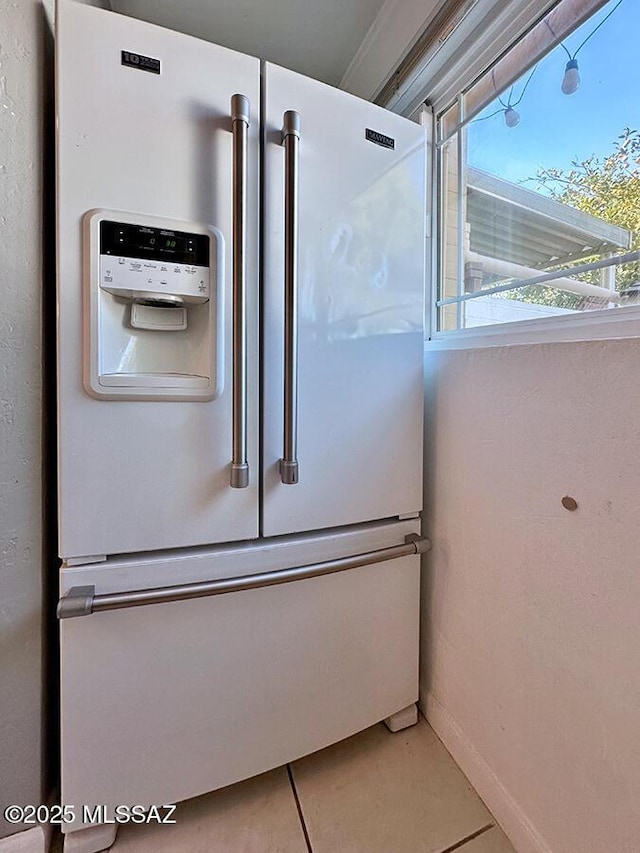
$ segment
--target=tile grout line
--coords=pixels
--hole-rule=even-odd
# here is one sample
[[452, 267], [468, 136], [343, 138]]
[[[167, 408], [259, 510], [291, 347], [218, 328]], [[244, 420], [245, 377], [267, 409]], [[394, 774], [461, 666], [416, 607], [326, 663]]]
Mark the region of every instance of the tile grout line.
[[289, 780], [296, 805], [297, 810], [306, 845], [308, 853], [313, 853], [311, 844], [298, 794], [293, 776], [291, 765], [287, 763], [286, 767]]
[[[494, 817], [494, 823], [491, 823], [483, 827], [475, 833], [474, 833], [442, 851], [440, 853], [452, 853], [470, 841], [473, 840], [496, 826], [495, 819]], [[421, 707], [416, 703], [418, 715], [422, 717], [426, 724], [431, 727], [429, 722]], [[452, 759], [458, 768], [459, 766], [438, 735], [434, 732], [439, 741], [452, 758]], [[471, 786], [478, 797], [485, 806], [484, 800], [480, 796], [473, 786]], [[490, 813], [492, 817], [494, 816]]]
[[452, 853], [455, 851], [459, 850], [470, 841], [474, 840], [484, 834], [495, 826], [495, 824], [491, 823], [462, 839], [456, 843], [440, 852], [443, 853]]

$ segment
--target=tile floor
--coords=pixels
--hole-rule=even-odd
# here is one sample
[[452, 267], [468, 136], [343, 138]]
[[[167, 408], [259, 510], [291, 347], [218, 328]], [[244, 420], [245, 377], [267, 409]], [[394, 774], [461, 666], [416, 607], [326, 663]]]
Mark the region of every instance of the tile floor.
[[290, 765], [233, 786], [180, 804], [174, 816], [178, 822], [172, 826], [122, 826], [112, 849], [116, 853], [310, 853], [499, 853], [515, 853], [500, 828], [426, 722], [421, 717], [417, 726], [392, 735], [381, 724]]

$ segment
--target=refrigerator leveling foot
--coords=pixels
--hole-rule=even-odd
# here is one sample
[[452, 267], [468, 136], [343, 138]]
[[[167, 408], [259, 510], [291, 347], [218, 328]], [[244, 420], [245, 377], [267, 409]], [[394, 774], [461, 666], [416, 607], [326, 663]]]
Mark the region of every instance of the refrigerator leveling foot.
[[64, 853], [98, 853], [111, 847], [115, 842], [118, 826], [117, 824], [97, 824], [80, 830], [73, 832], [64, 835]]
[[384, 719], [384, 723], [391, 732], [396, 732], [412, 726], [416, 724], [418, 720], [418, 712], [416, 704], [414, 703]]

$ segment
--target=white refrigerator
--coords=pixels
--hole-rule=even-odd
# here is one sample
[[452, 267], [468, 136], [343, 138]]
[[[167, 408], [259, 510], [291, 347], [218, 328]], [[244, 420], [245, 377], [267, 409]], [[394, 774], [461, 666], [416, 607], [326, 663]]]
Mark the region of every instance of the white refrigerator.
[[60, 576], [62, 798], [77, 814], [64, 828], [79, 850], [99, 849], [79, 805], [158, 804], [182, 800], [262, 772], [337, 741], [414, 704], [417, 695], [420, 524], [422, 500], [422, 377], [425, 229], [425, 139], [422, 127], [329, 86], [255, 58], [107, 11], [59, 0], [56, 32], [58, 340], [58, 485]]

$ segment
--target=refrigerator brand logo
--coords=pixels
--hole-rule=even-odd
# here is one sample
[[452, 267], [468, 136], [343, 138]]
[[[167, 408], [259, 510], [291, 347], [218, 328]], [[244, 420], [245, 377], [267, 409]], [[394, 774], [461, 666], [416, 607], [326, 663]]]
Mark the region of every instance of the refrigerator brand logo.
[[367, 128], [365, 134], [367, 140], [386, 148], [394, 149], [395, 145], [395, 141], [394, 139], [374, 130]]
[[161, 74], [161, 60], [122, 50], [121, 53], [121, 64], [127, 66], [140, 70], [146, 71], [157, 74]]

